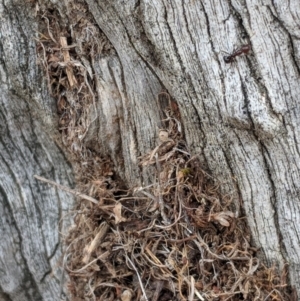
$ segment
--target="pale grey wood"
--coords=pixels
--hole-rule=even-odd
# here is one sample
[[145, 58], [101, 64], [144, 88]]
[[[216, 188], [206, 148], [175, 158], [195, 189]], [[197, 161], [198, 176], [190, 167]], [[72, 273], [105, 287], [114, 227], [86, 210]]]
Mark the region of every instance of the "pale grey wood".
[[[132, 58], [128, 61], [121, 62], [118, 57], [113, 56], [110, 58], [100, 58], [95, 61], [94, 68], [97, 79], [97, 92], [99, 101], [97, 104], [97, 120], [91, 124], [87, 137], [84, 141], [94, 149], [97, 142], [98, 144], [97, 150], [104, 154], [108, 155], [112, 158], [117, 174], [127, 183], [131, 186], [141, 185], [140, 173], [138, 165], [139, 162], [138, 157], [146, 153], [155, 142], [156, 134], [160, 124], [159, 113], [157, 110], [156, 99], [161, 87], [156, 78], [150, 73], [145, 64], [136, 57]], [[130, 82], [134, 83], [132, 86], [128, 85], [129, 77], [131, 78]], [[123, 67], [129, 65], [129, 70]], [[91, 121], [95, 117], [91, 114]]]
[[[110, 56], [97, 56], [90, 64], [96, 80], [97, 110], [91, 112], [90, 121], [94, 120], [84, 141], [102, 155], [109, 155], [114, 163], [116, 173], [131, 187], [146, 184], [151, 174], [138, 166], [138, 157], [155, 146], [161, 114], [157, 101], [158, 93], [165, 88], [179, 104], [186, 140], [192, 154], [197, 154], [203, 164], [220, 183], [223, 193], [232, 195], [237, 216], [246, 215], [251, 229], [254, 243], [262, 249], [261, 258], [270, 264], [274, 262], [281, 267], [288, 261], [291, 282], [300, 294], [300, 260], [299, 155], [299, 89], [299, 6], [297, 1], [275, 1], [263, 4], [256, 0], [234, 1], [208, 0], [204, 1], [154, 0], [87, 0], [88, 8], [100, 30], [105, 34], [115, 50]], [[67, 201], [67, 196], [31, 179], [30, 174], [45, 171], [42, 175], [63, 184], [72, 183], [66, 160], [53, 142], [55, 105], [47, 92], [46, 81], [36, 63], [34, 40], [36, 21], [33, 10], [23, 8], [10, 1], [1, 4], [0, 40], [1, 62], [1, 129], [8, 142], [2, 138], [1, 183], [1, 195], [8, 196], [1, 203], [2, 212], [7, 212], [7, 221], [2, 221], [1, 230], [6, 238], [1, 250], [16, 249], [16, 256], [9, 256], [8, 250], [0, 253], [5, 273], [0, 275], [1, 290], [6, 292], [7, 300], [29, 300], [32, 295], [45, 301], [58, 292], [58, 282], [45, 274], [57, 257], [50, 264], [47, 256], [58, 253], [58, 227], [50, 229], [50, 219], [56, 221]], [[251, 56], [237, 58], [234, 64], [225, 64], [222, 51], [229, 52], [250, 40], [252, 48]], [[69, 7], [64, 6], [73, 1], [40, 1], [41, 9], [57, 7], [63, 17], [61, 21], [68, 26], [75, 20], [68, 20]], [[24, 243], [24, 238], [31, 234], [40, 225], [30, 250]], [[39, 155], [31, 156], [32, 145], [36, 140], [35, 151]], [[20, 111], [27, 112], [26, 117], [18, 118]], [[30, 296], [23, 288], [27, 285], [31, 288]], [[26, 284], [25, 275], [30, 275], [31, 282]], [[44, 216], [43, 209], [53, 214]], [[4, 265], [12, 261], [10, 270]], [[27, 263], [18, 268], [18, 261]], [[40, 241], [44, 249], [37, 249]], [[54, 204], [59, 198], [65, 201]], [[42, 129], [47, 125], [48, 131]]]
[[47, 85], [41, 70], [37, 65], [36, 50], [34, 38], [37, 32], [34, 16], [34, 10], [20, 2], [8, 1], [0, 2], [0, 140], [0, 234], [1, 238], [0, 251], [0, 300], [35, 300], [59, 300], [64, 290], [64, 278], [62, 272], [62, 236], [66, 232], [71, 219], [70, 212], [74, 201], [72, 196], [37, 181], [33, 176], [37, 174], [69, 186], [73, 185], [72, 169], [61, 149], [56, 145], [53, 139], [56, 125], [54, 100], [49, 96]]

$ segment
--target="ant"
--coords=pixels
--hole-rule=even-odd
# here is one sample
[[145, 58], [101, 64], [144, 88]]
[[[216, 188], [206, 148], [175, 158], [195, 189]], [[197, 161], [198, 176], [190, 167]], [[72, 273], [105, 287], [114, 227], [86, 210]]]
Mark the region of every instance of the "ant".
[[235, 50], [234, 51], [232, 54], [224, 56], [223, 58], [225, 63], [232, 63], [234, 61], [235, 57], [239, 56], [243, 54], [248, 54], [251, 49], [251, 45], [250, 44], [246, 44]]

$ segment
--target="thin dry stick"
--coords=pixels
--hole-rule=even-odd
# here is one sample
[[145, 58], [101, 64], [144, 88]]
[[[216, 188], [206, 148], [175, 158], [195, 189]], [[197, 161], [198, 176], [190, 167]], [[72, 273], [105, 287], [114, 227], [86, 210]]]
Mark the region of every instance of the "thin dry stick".
[[67, 187], [56, 183], [57, 182], [52, 181], [40, 176], [34, 175], [34, 179], [35, 177], [36, 179], [49, 184], [58, 188], [62, 190], [72, 194], [78, 197], [80, 197], [87, 200], [92, 202], [96, 204], [100, 203], [96, 200], [96, 199], [89, 196], [81, 193], [75, 190], [71, 189]]
[[48, 33], [52, 41], [57, 44], [57, 42], [54, 38], [51, 32], [50, 27], [50, 23], [48, 18], [44, 16], [46, 15], [45, 14], [41, 17], [46, 20], [47, 25]]
[[188, 301], [193, 301], [195, 292], [195, 281], [193, 276], [189, 277], [191, 278], [190, 282], [188, 281], [187, 280], [189, 279], [186, 279], [186, 281], [189, 285], [190, 284], [189, 286], [190, 292], [189, 291]]
[[158, 154], [156, 153], [155, 155], [157, 171], [158, 175], [157, 188], [158, 186], [158, 201], [160, 209], [160, 212], [165, 224], [168, 225], [170, 224], [170, 221], [168, 219], [164, 210], [164, 203], [161, 192], [161, 187], [160, 178], [161, 168], [158, 159]]
[[62, 49], [64, 60], [64, 61], [66, 64], [66, 71], [68, 80], [71, 88], [76, 85], [78, 84], [75, 76], [72, 69], [68, 63], [71, 61], [70, 56], [68, 49], [67, 38], [65, 37], [60, 37], [60, 43], [62, 47], [63, 51]]
[[200, 300], [205, 301], [206, 299], [205, 300], [197, 289], [195, 289], [195, 294]]
[[143, 231], [144, 232], [147, 231], [153, 228], [155, 224], [156, 219], [154, 219], [149, 226], [149, 227], [146, 228], [139, 231], [136, 232], [140, 235]]
[[199, 241], [195, 240], [193, 240], [196, 245], [197, 245], [200, 251], [201, 247], [201, 246], [205, 246], [204, 247], [208, 253], [212, 255], [212, 256], [216, 258], [225, 261], [229, 261], [229, 263], [231, 259], [238, 260], [242, 260], [242, 261], [246, 260], [247, 261], [251, 258], [247, 257], [241, 257], [229, 258], [226, 256], [222, 255], [220, 256], [212, 252], [209, 247], [204, 241], [201, 237], [201, 236], [198, 231], [198, 237], [197, 237]]
[[143, 293], [145, 300], [147, 301], [149, 300], [147, 296], [143, 285], [142, 280], [139, 274], [137, 269], [133, 263], [127, 255], [126, 253], [126, 260], [129, 261], [129, 262], [134, 270], [135, 270], [137, 276], [140, 284], [141, 289]]
[[89, 279], [88, 285], [90, 293], [90, 294], [92, 297], [93, 301], [96, 301], [96, 297], [94, 293], [94, 289], [92, 287], [91, 283], [93, 280], [94, 279]]
[[[171, 227], [175, 225], [182, 217], [182, 203], [183, 203], [180, 199], [178, 192], [178, 181], [176, 185], [175, 198], [173, 199], [178, 200], [179, 210], [179, 215], [173, 223], [165, 226], [162, 226], [156, 225], [157, 228], [166, 229]], [[178, 172], [178, 166], [177, 168], [177, 174]]]
[[[109, 253], [109, 251], [107, 251], [103, 253], [93, 260], [81, 268], [77, 270], [71, 270], [67, 265], [65, 266], [67, 270], [71, 273], [79, 273], [83, 271], [92, 264], [99, 260], [103, 259], [108, 257]], [[67, 259], [69, 255], [71, 255], [70, 253], [67, 257]]]
[[196, 295], [201, 301], [205, 301], [207, 299], [204, 299], [200, 293], [195, 287], [195, 280], [193, 276], [191, 276], [191, 280], [190, 283], [186, 277], [185, 278], [186, 282], [189, 284], [190, 284], [191, 291], [189, 297], [189, 301], [193, 301], [194, 299], [194, 295]]
[[165, 226], [155, 225], [155, 227], [162, 229], [167, 229], [173, 227], [182, 217], [182, 207], [180, 201], [179, 204], [179, 215], [173, 223], [169, 225]]

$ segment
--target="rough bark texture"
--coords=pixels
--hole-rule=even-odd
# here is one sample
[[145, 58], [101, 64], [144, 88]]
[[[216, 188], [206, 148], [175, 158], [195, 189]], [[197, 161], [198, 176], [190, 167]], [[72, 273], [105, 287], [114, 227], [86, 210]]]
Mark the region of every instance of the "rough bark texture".
[[1, 20], [0, 25], [0, 104], [0, 213], [1, 217], [0, 228], [1, 241], [0, 250], [0, 300], [58, 300], [61, 293], [62, 262], [61, 235], [66, 233], [66, 228], [70, 222], [70, 210], [73, 206], [73, 197], [37, 181], [33, 176], [37, 174], [71, 187], [73, 180], [71, 169], [63, 153], [54, 143], [53, 136], [56, 125], [54, 112], [55, 108], [53, 99], [48, 95], [46, 82], [36, 63], [36, 50], [34, 38], [36, 34], [36, 27], [33, 12], [22, 5], [15, 5], [9, 1], [0, 5]]
[[[91, 14], [100, 31], [106, 35], [116, 52], [109, 57], [98, 55], [90, 64], [95, 77], [96, 111], [89, 117], [92, 122], [84, 141], [102, 154], [110, 155], [117, 173], [131, 188], [147, 180], [148, 174], [138, 168], [138, 156], [153, 148], [162, 116], [156, 99], [164, 88], [179, 105], [187, 142], [192, 153], [198, 154], [210, 173], [220, 181], [222, 192], [232, 194], [238, 216], [246, 214], [255, 245], [261, 247], [262, 255], [268, 262], [282, 265], [289, 262], [290, 279], [300, 295], [300, 260], [299, 159], [299, 97], [300, 93], [299, 74], [299, 23], [300, 7], [297, 1], [274, 1], [266, 5], [256, 1], [174, 1], [148, 1], [87, 0], [88, 10], [82, 14]], [[36, 182], [32, 177], [36, 172], [64, 184], [70, 182], [69, 168], [61, 152], [55, 145], [44, 127], [52, 128], [54, 105], [47, 91], [46, 80], [35, 64], [36, 57], [34, 37], [37, 29], [34, 5], [14, 4], [12, 0], [1, 4], [0, 44], [1, 64], [1, 209], [7, 218], [2, 220], [1, 229], [4, 238], [1, 247], [2, 271], [0, 277], [1, 288], [8, 300], [51, 300], [50, 295], [55, 296], [58, 290], [56, 279], [47, 274], [59, 256], [58, 220], [67, 206], [67, 196]], [[222, 51], [232, 52], [235, 47], [250, 42], [252, 49], [250, 56], [237, 57], [233, 64], [225, 64]], [[68, 16], [71, 3], [67, 6], [61, 3], [54, 4], [63, 16]], [[68, 27], [76, 23], [76, 19], [63, 17]], [[45, 9], [51, 3], [40, 3], [38, 8]]]

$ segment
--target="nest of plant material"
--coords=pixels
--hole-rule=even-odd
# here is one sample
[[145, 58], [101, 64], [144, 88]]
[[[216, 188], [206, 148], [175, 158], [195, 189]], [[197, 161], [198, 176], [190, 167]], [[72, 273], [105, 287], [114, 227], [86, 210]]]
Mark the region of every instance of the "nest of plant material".
[[39, 18], [39, 30], [37, 39], [37, 54], [39, 58], [39, 64], [43, 66], [47, 76], [49, 91], [56, 101], [57, 112], [59, 117], [58, 123], [63, 142], [73, 153], [82, 156], [82, 152], [86, 155], [85, 147], [83, 141], [88, 131], [91, 124], [97, 119], [98, 115], [96, 105], [98, 98], [96, 91], [95, 74], [93, 67], [95, 57], [99, 55], [108, 55], [114, 51], [104, 34], [100, 32], [92, 18], [88, 13], [88, 7], [79, 1], [73, 1], [68, 3], [68, 21], [54, 8], [41, 11], [38, 6]]
[[160, 142], [152, 151], [141, 158], [141, 165], [154, 171], [152, 183], [148, 186], [122, 190], [119, 183], [113, 179], [113, 167], [110, 161], [102, 158], [85, 147], [84, 138], [90, 125], [97, 117], [97, 111], [95, 107], [97, 96], [92, 66], [95, 55], [110, 50], [110, 45], [87, 15], [87, 9], [77, 1], [73, 1], [69, 11], [69, 22], [72, 26], [62, 26], [64, 22], [56, 9], [41, 12], [40, 29], [37, 46], [39, 57], [48, 77], [49, 89], [56, 100], [59, 119], [59, 127], [64, 143], [72, 152], [77, 163], [78, 190], [89, 197], [80, 199], [75, 212], [74, 225], [70, 231], [66, 240], [64, 267], [69, 276], [68, 287], [72, 300], [116, 301], [147, 300], [156, 301], [179, 300], [205, 300], [209, 301], [242, 300], [289, 300], [286, 272], [277, 275], [275, 267], [267, 268], [256, 257], [256, 249], [251, 247], [249, 230], [244, 218], [235, 216], [231, 199], [220, 195], [215, 182], [202, 168], [197, 157], [191, 156], [183, 139], [180, 118], [175, 104], [170, 102], [164, 122], [164, 128], [159, 134]]
[[237, 218], [231, 210], [231, 200], [220, 195], [211, 178], [202, 170], [198, 160], [190, 155], [180, 134], [180, 121], [167, 112], [167, 129], [160, 132], [161, 143], [151, 152], [141, 159], [141, 164], [145, 166], [152, 165], [156, 170], [152, 184], [145, 187], [140, 187], [127, 191], [120, 191], [109, 177], [100, 177], [86, 182], [81, 188], [84, 193], [89, 194], [98, 200], [98, 205], [82, 199], [78, 205], [74, 227], [70, 232], [66, 242], [68, 246], [65, 255], [65, 268], [70, 276], [69, 289], [74, 300], [118, 300], [122, 301], [139, 300], [163, 301], [172, 300], [277, 300], [289, 300], [286, 284], [286, 273], [278, 276], [274, 267], [268, 268], [261, 264], [256, 255], [257, 250], [251, 247], [249, 231], [243, 217]]

